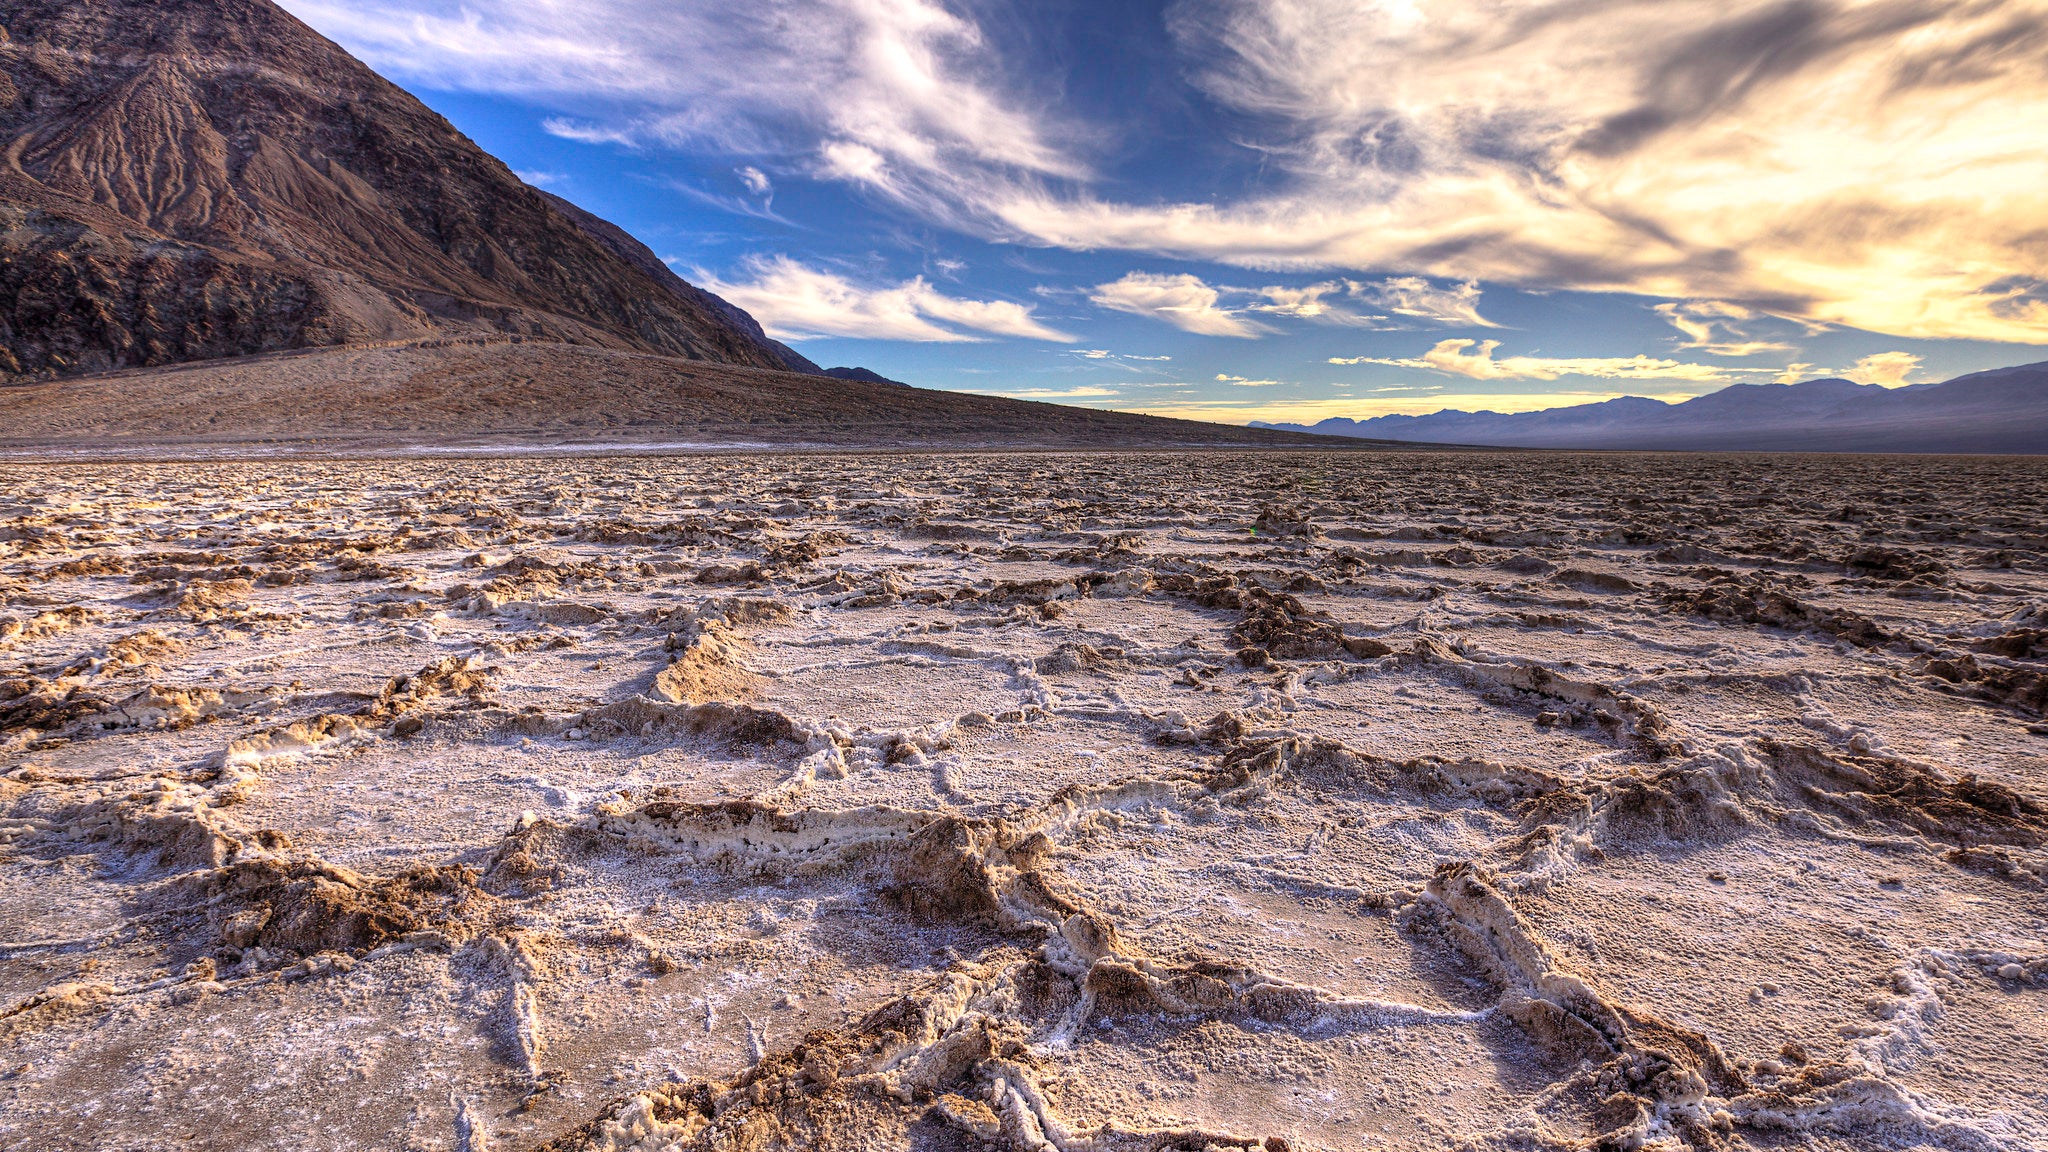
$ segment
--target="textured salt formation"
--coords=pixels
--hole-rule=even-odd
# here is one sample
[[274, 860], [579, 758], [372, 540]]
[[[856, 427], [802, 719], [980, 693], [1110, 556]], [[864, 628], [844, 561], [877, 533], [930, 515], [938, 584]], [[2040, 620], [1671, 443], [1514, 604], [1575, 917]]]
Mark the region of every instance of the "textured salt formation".
[[10, 467], [0, 557], [0, 1131], [17, 1148], [1086, 1149], [2044, 1148], [2048, 1135], [2048, 479], [2022, 461], [1127, 454]]

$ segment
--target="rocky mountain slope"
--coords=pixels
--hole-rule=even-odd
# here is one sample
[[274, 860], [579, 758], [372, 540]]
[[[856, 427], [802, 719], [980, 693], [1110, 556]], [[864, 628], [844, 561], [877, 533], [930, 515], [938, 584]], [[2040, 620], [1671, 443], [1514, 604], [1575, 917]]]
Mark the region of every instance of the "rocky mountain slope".
[[617, 228], [530, 187], [429, 109], [266, 0], [0, 0], [0, 375], [65, 375], [314, 346], [493, 332], [752, 367], [816, 371], [815, 365], [770, 340], [744, 312], [683, 282]]
[[1389, 416], [1360, 421], [1336, 417], [1311, 426], [1279, 424], [1264, 427], [1415, 442], [1539, 448], [2005, 453], [2048, 454], [2048, 362], [1965, 375], [1947, 382], [1892, 389], [1827, 378], [1793, 385], [1736, 385], [1674, 405], [1639, 397], [1519, 414], [1447, 411], [1421, 416]]

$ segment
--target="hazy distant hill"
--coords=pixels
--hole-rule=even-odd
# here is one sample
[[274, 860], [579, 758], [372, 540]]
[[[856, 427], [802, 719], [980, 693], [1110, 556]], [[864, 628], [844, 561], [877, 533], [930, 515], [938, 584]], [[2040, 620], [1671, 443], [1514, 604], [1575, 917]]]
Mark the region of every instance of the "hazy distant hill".
[[753, 367], [816, 372], [816, 366], [768, 338], [745, 312], [680, 280], [621, 230], [530, 187], [429, 109], [267, 0], [0, 0], [0, 359], [0, 375], [65, 375], [315, 346], [493, 332]]
[[453, 444], [518, 450], [566, 444], [601, 447], [741, 445], [954, 448], [1328, 448], [1369, 450], [1386, 444], [1179, 420], [738, 366], [560, 343], [495, 337], [305, 350], [0, 387], [0, 455], [190, 455], [195, 453], [404, 451]]
[[2048, 362], [1965, 375], [1943, 383], [1889, 389], [1830, 378], [1795, 384], [1739, 384], [1674, 405], [1639, 397], [1521, 414], [1445, 411], [1423, 416], [1387, 416], [1361, 421], [1335, 417], [1314, 425], [1264, 424], [1260, 427], [1413, 442], [1542, 448], [2014, 453], [2048, 454]]
[[866, 368], [852, 367], [836, 367], [824, 370], [823, 374], [838, 379], [868, 383], [904, 386], [903, 382], [885, 377]]

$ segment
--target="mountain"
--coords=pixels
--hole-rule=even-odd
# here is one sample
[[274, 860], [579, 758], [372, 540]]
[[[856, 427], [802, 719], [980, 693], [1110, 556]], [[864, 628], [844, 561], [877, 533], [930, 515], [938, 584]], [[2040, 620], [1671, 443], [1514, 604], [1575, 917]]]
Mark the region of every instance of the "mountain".
[[824, 370], [823, 374], [837, 379], [898, 386], [907, 386], [901, 382], [885, 377], [866, 368], [852, 367], [836, 367]]
[[702, 310], [721, 317], [744, 332], [751, 340], [770, 349], [779, 363], [774, 366], [815, 375], [831, 375], [787, 345], [769, 338], [757, 320], [745, 311], [716, 295], [690, 284], [677, 274], [649, 248], [616, 224], [605, 220], [558, 196], [543, 191], [541, 195], [586, 234], [615, 255], [636, 267], [674, 294]]
[[493, 336], [281, 352], [0, 387], [0, 458], [182, 458], [218, 454], [524, 451], [564, 446], [613, 449], [808, 446], [883, 448], [1374, 448], [1386, 444], [1060, 406], [514, 337]]
[[0, 0], [0, 377], [49, 377], [306, 347], [496, 333], [726, 364], [817, 373], [817, 366], [767, 337], [747, 313], [683, 281], [622, 230], [525, 183], [429, 109], [266, 0]]
[[1640, 397], [1519, 414], [1447, 410], [1424, 416], [1387, 416], [1361, 421], [1335, 417], [1311, 426], [1261, 423], [1258, 427], [1424, 443], [1563, 449], [1736, 450], [2048, 454], [2048, 362], [1965, 375], [1946, 382], [1890, 389], [1831, 378], [1792, 384], [1738, 384], [1673, 405]]

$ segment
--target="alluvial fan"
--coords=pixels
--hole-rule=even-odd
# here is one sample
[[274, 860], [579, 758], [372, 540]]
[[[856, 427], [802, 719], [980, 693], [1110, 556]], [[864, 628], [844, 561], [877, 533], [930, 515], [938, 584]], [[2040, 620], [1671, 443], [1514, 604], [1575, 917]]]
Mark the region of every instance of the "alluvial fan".
[[0, 1138], [15, 1148], [1084, 1149], [2048, 1148], [2048, 475], [2024, 460], [1123, 453], [9, 466], [0, 543]]

